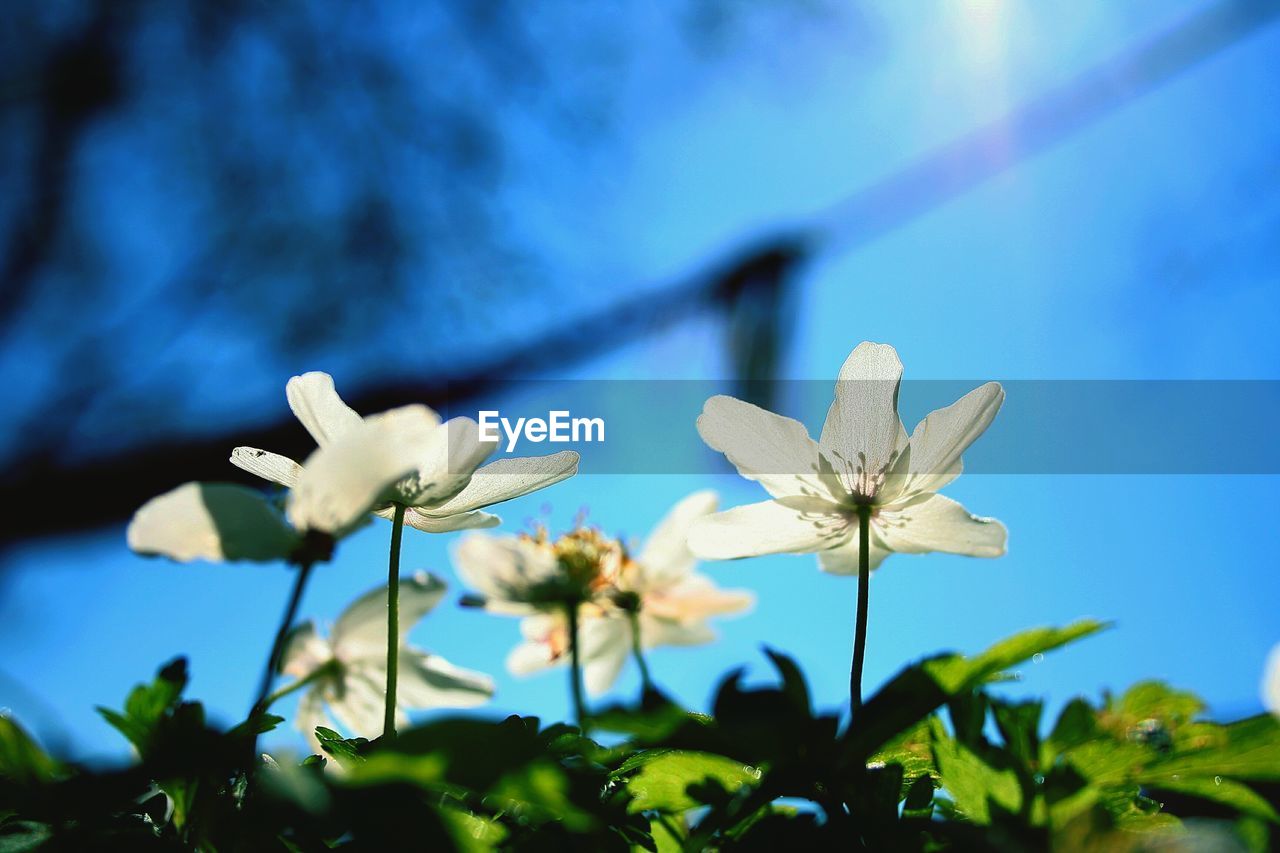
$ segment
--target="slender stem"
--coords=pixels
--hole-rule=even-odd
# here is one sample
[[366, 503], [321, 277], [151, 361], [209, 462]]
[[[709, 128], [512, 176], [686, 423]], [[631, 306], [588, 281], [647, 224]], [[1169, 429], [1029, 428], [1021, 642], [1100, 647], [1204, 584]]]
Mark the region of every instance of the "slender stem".
[[272, 693], [263, 700], [262, 706], [264, 710], [278, 701], [329, 674], [333, 670], [332, 661], [320, 666], [304, 677], [297, 679]]
[[400, 644], [398, 603], [399, 597], [399, 568], [401, 544], [406, 507], [402, 504], [395, 504], [390, 549], [388, 583], [387, 658], [386, 669], [387, 673], [385, 711], [383, 737], [388, 738], [395, 737], [396, 713], [396, 699], [398, 668], [398, 653]]
[[280, 625], [277, 631], [251, 714], [264, 709], [280, 664], [286, 640], [295, 620], [302, 597], [313, 566], [312, 562], [303, 562], [298, 567], [293, 588]]
[[870, 522], [872, 507], [868, 505], [858, 506], [859, 527], [859, 559], [858, 592], [854, 646], [850, 685], [851, 715], [855, 719], [862, 703], [861, 684], [865, 654], [868, 612], [869, 578]]
[[628, 612], [631, 630], [633, 654], [639, 669], [642, 685], [642, 694], [648, 694], [653, 688], [650, 672], [642, 652], [641, 629], [638, 611], [633, 610]]
[[585, 730], [586, 716], [583, 694], [581, 665], [579, 643], [579, 606], [577, 602], [571, 602], [566, 607], [571, 660], [571, 689], [576, 721], [579, 727]]

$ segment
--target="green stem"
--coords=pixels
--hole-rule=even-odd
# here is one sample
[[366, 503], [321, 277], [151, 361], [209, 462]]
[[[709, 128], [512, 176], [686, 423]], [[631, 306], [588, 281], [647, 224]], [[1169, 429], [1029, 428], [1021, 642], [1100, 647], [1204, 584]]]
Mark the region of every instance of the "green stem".
[[638, 611], [633, 610], [628, 612], [632, 639], [632, 646], [634, 658], [639, 668], [642, 684], [642, 694], [647, 694], [653, 689], [653, 685], [648, 667], [642, 652], [641, 631]]
[[577, 601], [568, 604], [566, 608], [571, 659], [571, 689], [576, 721], [580, 729], [585, 731], [586, 721], [585, 703], [583, 698], [582, 675], [579, 644], [579, 605]]
[[263, 700], [262, 709], [267, 709], [278, 701], [329, 674], [333, 668], [333, 661], [319, 666], [309, 674], [288, 684], [271, 694]]
[[256, 713], [264, 708], [280, 664], [286, 640], [295, 620], [302, 596], [313, 566], [311, 562], [299, 564], [292, 592], [277, 632], [251, 713]]
[[398, 603], [399, 597], [399, 568], [401, 544], [406, 507], [401, 504], [395, 504], [390, 549], [388, 577], [387, 664], [386, 696], [383, 737], [390, 738], [395, 736], [396, 714], [396, 699], [398, 668], [398, 652], [400, 643]]
[[850, 690], [851, 704], [851, 717], [855, 718], [862, 704], [861, 683], [865, 654], [868, 612], [869, 578], [870, 523], [872, 511], [871, 505], [860, 505], [858, 509], [859, 525], [859, 560], [858, 591], [853, 658], [851, 670]]

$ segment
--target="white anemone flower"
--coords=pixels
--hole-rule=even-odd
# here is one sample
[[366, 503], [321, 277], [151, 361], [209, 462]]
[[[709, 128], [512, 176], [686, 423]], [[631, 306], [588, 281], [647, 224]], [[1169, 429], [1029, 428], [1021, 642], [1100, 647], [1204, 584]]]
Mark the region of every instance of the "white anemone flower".
[[568, 605], [590, 602], [605, 588], [621, 555], [620, 549], [593, 530], [580, 529], [551, 542], [542, 530], [536, 535], [495, 536], [477, 532], [466, 535], [454, 551], [454, 563], [460, 577], [475, 593], [484, 609], [503, 615], [522, 615], [562, 610]]
[[[279, 690], [277, 696], [306, 688], [296, 712], [296, 725], [320, 752], [314, 734], [316, 726], [340, 728], [359, 737], [374, 738], [382, 733], [386, 682], [387, 587], [381, 586], [356, 599], [337, 619], [327, 639], [319, 635], [313, 622], [302, 623], [290, 635], [281, 658], [281, 672], [296, 679]], [[406, 638], [411, 627], [437, 605], [443, 596], [447, 585], [440, 579], [422, 571], [400, 581], [400, 642], [396, 712], [398, 724], [407, 724], [409, 711], [436, 708], [471, 708], [490, 700], [495, 688], [491, 676], [456, 666], [439, 656], [425, 652], [409, 644]], [[341, 724], [334, 727], [330, 714]]]
[[[702, 645], [713, 641], [717, 636], [708, 623], [709, 617], [744, 611], [752, 605], [755, 596], [744, 590], [722, 590], [708, 577], [696, 571], [696, 559], [686, 546], [689, 526], [716, 510], [717, 494], [704, 490], [688, 496], [675, 505], [649, 535], [635, 559], [623, 558], [612, 580], [615, 601], [630, 598], [625, 607], [585, 606], [579, 634], [584, 680], [588, 692], [595, 696], [609, 690], [635, 646], [631, 616], [633, 612], [642, 647]], [[523, 675], [568, 662], [568, 623], [563, 613], [533, 615], [521, 621], [521, 630], [525, 640], [511, 652], [506, 663], [512, 674]], [[608, 601], [607, 594], [596, 601]]]
[[1268, 657], [1265, 669], [1264, 678], [1262, 685], [1262, 697], [1264, 706], [1274, 715], [1280, 719], [1280, 643], [1273, 648]]
[[388, 493], [414, 468], [405, 462], [406, 447], [423, 453], [431, 446], [435, 425], [432, 412], [421, 406], [407, 406], [367, 418], [340, 439], [316, 450], [302, 466], [293, 463], [292, 486], [283, 517], [260, 493], [237, 485], [189, 482], [148, 501], [135, 514], [126, 532], [131, 549], [146, 555], [163, 555], [184, 563], [198, 559], [214, 561], [301, 559], [301, 552], [317, 550], [321, 557], [331, 544], [365, 523], [371, 508], [387, 500]]
[[[442, 423], [437, 413], [421, 406], [433, 422], [431, 438], [426, 446], [406, 445], [400, 449], [405, 475], [375, 513], [382, 517], [392, 519], [395, 504], [406, 506], [404, 524], [429, 533], [496, 526], [501, 519], [480, 509], [515, 498], [564, 480], [577, 472], [579, 457], [575, 451], [565, 451], [545, 456], [504, 459], [479, 467], [497, 447], [497, 440], [482, 441], [476, 421], [462, 416]], [[290, 378], [285, 391], [291, 410], [321, 448], [343, 440], [366, 421], [338, 396], [331, 375], [321, 372], [311, 372]], [[300, 466], [290, 458], [253, 447], [236, 447], [229, 461], [245, 471], [291, 489], [298, 481]]]
[[729, 396], [709, 398], [696, 425], [705, 442], [728, 458], [742, 476], [759, 482], [773, 499], [708, 516], [691, 527], [689, 543], [694, 553], [706, 559], [732, 559], [769, 554], [817, 552], [822, 570], [838, 574], [859, 573], [859, 511], [870, 506], [869, 569], [875, 569], [889, 553], [943, 552], [980, 557], [997, 557], [1006, 553], [1007, 531], [998, 520], [971, 515], [962, 505], [936, 492], [961, 474], [963, 452], [987, 429], [1006, 396], [998, 382], [985, 383], [953, 404], [929, 414], [908, 437], [896, 410], [903, 365], [893, 347], [866, 341], [855, 348], [841, 368], [832, 402], [819, 441], [812, 440], [803, 424]]

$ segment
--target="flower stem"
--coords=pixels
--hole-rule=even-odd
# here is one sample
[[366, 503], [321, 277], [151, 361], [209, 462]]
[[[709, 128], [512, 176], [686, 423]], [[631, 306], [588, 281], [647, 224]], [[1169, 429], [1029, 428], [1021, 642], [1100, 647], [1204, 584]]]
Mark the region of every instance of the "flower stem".
[[639, 613], [633, 610], [628, 612], [632, 639], [633, 654], [639, 669], [642, 685], [642, 696], [653, 690], [653, 685], [648, 667], [642, 652], [641, 632], [639, 618]]
[[274, 679], [281, 662], [285, 643], [295, 620], [302, 596], [313, 566], [312, 562], [303, 562], [297, 568], [297, 573], [291, 595], [275, 637], [258, 693], [251, 711], [253, 714], [265, 709]]
[[571, 689], [576, 721], [580, 729], [585, 731], [586, 717], [585, 705], [583, 696], [582, 677], [579, 643], [579, 606], [577, 602], [571, 602], [566, 607], [571, 660]]
[[271, 694], [263, 700], [262, 707], [265, 710], [278, 701], [329, 674], [333, 670], [334, 662], [330, 662], [320, 666], [307, 675], [288, 684]]
[[386, 666], [387, 678], [383, 737], [388, 738], [395, 737], [396, 713], [396, 699], [398, 668], [398, 652], [400, 643], [398, 603], [399, 597], [399, 569], [401, 544], [406, 506], [396, 503], [394, 509], [390, 549], [388, 582], [387, 659]]
[[855, 629], [855, 635], [850, 685], [851, 719], [855, 718], [862, 704], [861, 683], [865, 654], [868, 612], [869, 578], [870, 523], [872, 509], [871, 505], [860, 505], [858, 509], [859, 525], [859, 559], [858, 594]]

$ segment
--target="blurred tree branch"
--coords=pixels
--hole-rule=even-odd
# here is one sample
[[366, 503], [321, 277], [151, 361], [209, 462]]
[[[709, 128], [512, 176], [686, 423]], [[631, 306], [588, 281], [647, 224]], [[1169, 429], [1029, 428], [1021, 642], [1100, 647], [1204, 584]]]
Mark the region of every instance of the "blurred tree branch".
[[[1049, 147], [1197, 63], [1241, 41], [1280, 15], [1280, 5], [1260, 0], [1225, 0], [1208, 6], [1162, 34], [1088, 70], [1000, 120], [923, 157], [793, 231], [752, 241], [703, 272], [644, 293], [634, 291], [588, 316], [577, 317], [535, 342], [480, 359], [462, 372], [425, 382], [395, 382], [358, 389], [350, 397], [357, 410], [372, 411], [415, 400], [436, 406], [463, 403], [513, 375], [570, 365], [704, 311], [718, 311], [729, 319], [731, 360], [742, 380], [771, 376], [790, 318], [788, 295], [804, 263], [822, 252], [857, 245], [919, 216], [992, 176]], [[289, 419], [263, 428], [187, 441], [155, 442], [66, 466], [59, 463], [55, 443], [34, 441], [29, 453], [11, 463], [0, 482], [0, 496], [10, 513], [0, 543], [121, 521], [144, 500], [186, 479], [226, 479], [231, 473], [226, 459], [231, 446], [250, 443], [301, 456], [308, 450], [302, 432]], [[373, 200], [356, 214], [351, 239], [369, 260], [373, 280], [391, 274], [378, 266], [394, 248], [395, 216]], [[87, 369], [84, 380], [54, 404], [72, 407], [98, 378]], [[234, 277], [239, 265], [233, 260], [221, 275], [212, 275], [202, 295], [212, 299], [228, 276]], [[304, 292], [321, 319], [334, 313], [334, 303], [319, 292]], [[111, 342], [105, 339], [67, 350], [92, 368], [93, 351]], [[93, 496], [75, 504], [75, 512], [48, 512], [48, 506], [66, 506], [69, 494]], [[227, 251], [234, 259], [239, 241], [262, 238], [257, 233], [231, 239]], [[584, 325], [612, 330], [608, 336], [577, 334]], [[242, 292], [245, 299], [263, 299], [251, 286]], [[266, 240], [290, 239], [287, 229]], [[333, 264], [333, 258], [320, 253], [319, 264]], [[999, 145], [1013, 137], [1018, 146]], [[344, 301], [340, 314], [354, 310]], [[28, 420], [33, 433], [40, 420]], [[226, 178], [235, 186], [234, 169]]]

